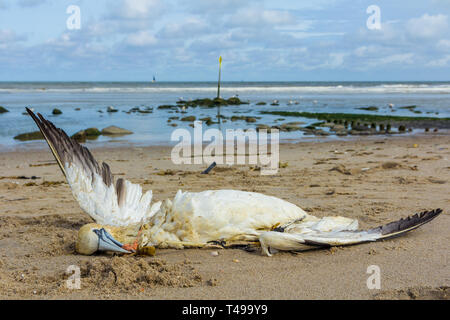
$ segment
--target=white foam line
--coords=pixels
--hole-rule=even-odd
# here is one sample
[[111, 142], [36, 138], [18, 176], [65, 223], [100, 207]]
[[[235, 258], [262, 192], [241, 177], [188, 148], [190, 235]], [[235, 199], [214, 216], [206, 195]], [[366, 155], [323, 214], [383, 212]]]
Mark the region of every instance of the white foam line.
[[[419, 84], [415, 85], [407, 84], [385, 84], [383, 85], [361, 87], [355, 86], [287, 86], [250, 86], [228, 87], [222, 87], [222, 92], [243, 94], [246, 93], [257, 93], [261, 92], [272, 93], [290, 93], [294, 94], [315, 93], [342, 94], [367, 93], [409, 93], [450, 94], [450, 85], [435, 85]], [[149, 88], [123, 87], [119, 88], [115, 87], [70, 88], [49, 88], [44, 90], [41, 88], [24, 89], [16, 88], [0, 88], [0, 93], [96, 93], [170, 93], [175, 92], [181, 95], [184, 93], [214, 93], [218, 90], [215, 86], [207, 87], [185, 87], [176, 86], [172, 87], [147, 87]]]

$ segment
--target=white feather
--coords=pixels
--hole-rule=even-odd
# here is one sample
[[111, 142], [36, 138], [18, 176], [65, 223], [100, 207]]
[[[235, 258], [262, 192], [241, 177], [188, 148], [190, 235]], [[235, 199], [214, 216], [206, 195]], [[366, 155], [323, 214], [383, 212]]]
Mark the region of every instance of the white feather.
[[73, 194], [82, 209], [94, 219], [98, 224], [113, 226], [126, 226], [139, 223], [144, 223], [154, 215], [157, 207], [150, 207], [152, 196], [152, 191], [148, 191], [143, 196], [141, 187], [128, 181], [125, 181], [125, 200], [122, 206], [119, 206], [116, 191], [113, 185], [109, 186], [105, 185], [102, 178], [98, 174], [94, 174], [93, 178], [89, 175], [87, 175], [85, 171], [74, 164], [70, 165], [66, 163], [65, 168], [67, 175], [67, 179]]

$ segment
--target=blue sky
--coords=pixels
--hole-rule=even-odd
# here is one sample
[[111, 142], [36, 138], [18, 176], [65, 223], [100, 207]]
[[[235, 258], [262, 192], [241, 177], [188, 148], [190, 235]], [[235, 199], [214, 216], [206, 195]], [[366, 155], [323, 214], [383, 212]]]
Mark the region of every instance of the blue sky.
[[[148, 81], [155, 74], [158, 81], [216, 81], [219, 54], [223, 56], [223, 81], [317, 81], [450, 80], [450, 0], [416, 0], [404, 1], [382, 0], [310, 0], [306, 1], [296, 0], [259, 1], [253, 0], [192, 0], [188, 1], [168, 0], [69, 0], [0, 0], [0, 81]], [[81, 29], [69, 31], [66, 22], [70, 15], [65, 12], [70, 5], [79, 6], [81, 14]], [[381, 29], [369, 29], [366, 24], [370, 15], [366, 11], [370, 5], [378, 5], [381, 13]]]

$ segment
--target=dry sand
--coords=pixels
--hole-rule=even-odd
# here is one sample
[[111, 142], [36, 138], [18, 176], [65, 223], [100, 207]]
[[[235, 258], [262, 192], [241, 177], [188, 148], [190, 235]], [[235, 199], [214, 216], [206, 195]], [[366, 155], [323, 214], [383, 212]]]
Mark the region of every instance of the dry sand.
[[[211, 255], [212, 250], [193, 249], [185, 250], [158, 250], [156, 257], [80, 256], [73, 251], [78, 228], [91, 221], [74, 200], [49, 150], [5, 152], [0, 153], [0, 299], [24, 298], [53, 299], [95, 299], [100, 298], [123, 299], [354, 299], [448, 299], [450, 282], [449, 249], [450, 136], [431, 134], [425, 136], [364, 138], [350, 141], [307, 142], [280, 145], [280, 160], [289, 164], [274, 176], [262, 176], [248, 166], [218, 167], [208, 175], [199, 174], [206, 166], [174, 166], [170, 160], [170, 147], [95, 149], [93, 153], [97, 160], [109, 162], [116, 177], [125, 176], [133, 182], [141, 183], [146, 190], [153, 189], [155, 200], [173, 197], [179, 188], [191, 191], [230, 188], [263, 193], [280, 197], [296, 204], [315, 216], [340, 215], [358, 219], [362, 228], [373, 227], [428, 209], [442, 208], [445, 212], [434, 221], [403, 237], [382, 242], [298, 253], [280, 253], [270, 257], [240, 250], [218, 250], [218, 256]], [[81, 268], [81, 290], [67, 289], [65, 271], [72, 264]], [[366, 283], [369, 276], [366, 272], [369, 265], [378, 265], [381, 270], [381, 290], [368, 290]], [[20, 176], [38, 176], [36, 180], [17, 179]]]

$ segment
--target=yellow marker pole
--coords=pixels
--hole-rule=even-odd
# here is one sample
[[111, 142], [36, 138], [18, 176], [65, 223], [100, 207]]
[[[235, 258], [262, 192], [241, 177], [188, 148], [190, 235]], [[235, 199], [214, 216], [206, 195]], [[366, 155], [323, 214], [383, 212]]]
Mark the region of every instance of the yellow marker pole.
[[[222, 58], [220, 55], [219, 60], [219, 75], [218, 84], [217, 99], [221, 98], [220, 97], [220, 90], [221, 76]], [[219, 130], [221, 130], [221, 122], [220, 107], [220, 103], [218, 103], [218, 110], [217, 119], [218, 117]]]
[[219, 74], [218, 87], [217, 98], [220, 98], [220, 91], [221, 75], [222, 59], [221, 55], [219, 58]]

